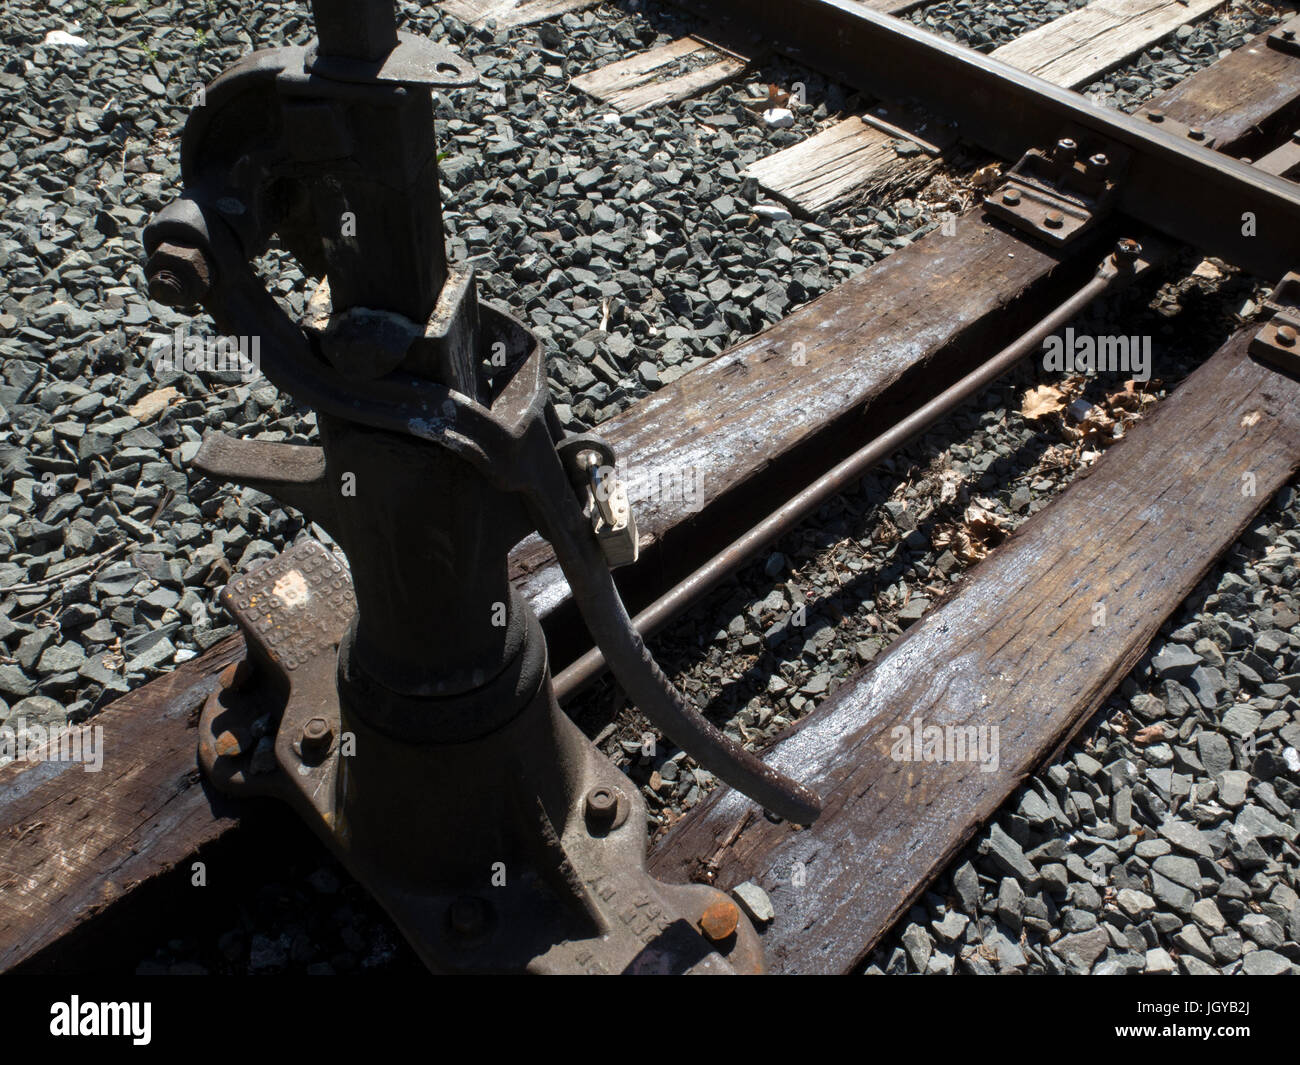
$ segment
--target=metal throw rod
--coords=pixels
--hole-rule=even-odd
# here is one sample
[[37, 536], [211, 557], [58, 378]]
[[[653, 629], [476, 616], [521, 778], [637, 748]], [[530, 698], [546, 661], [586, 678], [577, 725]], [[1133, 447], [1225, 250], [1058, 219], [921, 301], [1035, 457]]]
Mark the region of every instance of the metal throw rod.
[[[1007, 371], [1118, 281], [1131, 279], [1150, 265], [1137, 259], [1141, 249], [1134, 241], [1120, 241], [1117, 251], [1103, 262], [1094, 277], [1043, 319], [999, 353], [825, 473], [635, 616], [633, 624], [642, 637], [656, 630], [745, 563], [757, 551], [790, 530], [823, 503], [846, 490], [852, 482]], [[554, 677], [556, 697], [562, 702], [605, 670], [605, 659], [595, 647]]]

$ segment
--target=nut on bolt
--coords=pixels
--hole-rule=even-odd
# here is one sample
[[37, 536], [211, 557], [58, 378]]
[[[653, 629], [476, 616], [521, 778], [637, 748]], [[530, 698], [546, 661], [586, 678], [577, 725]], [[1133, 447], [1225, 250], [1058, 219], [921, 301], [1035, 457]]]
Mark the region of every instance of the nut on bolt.
[[211, 264], [203, 250], [196, 247], [163, 242], [151, 254], [145, 266], [149, 296], [157, 302], [174, 307], [186, 307], [200, 302], [210, 290], [212, 278]]
[[1139, 242], [1130, 238], [1121, 238], [1117, 242], [1113, 252], [1112, 258], [1117, 267], [1132, 270], [1142, 252], [1142, 247]]
[[300, 736], [300, 747], [304, 759], [313, 762], [318, 762], [328, 753], [333, 739], [332, 729], [324, 718], [316, 717], [311, 719], [303, 726]]
[[619, 814], [619, 797], [615, 789], [605, 786], [597, 786], [590, 789], [585, 796], [584, 805], [585, 814], [593, 828], [609, 828], [613, 826]]

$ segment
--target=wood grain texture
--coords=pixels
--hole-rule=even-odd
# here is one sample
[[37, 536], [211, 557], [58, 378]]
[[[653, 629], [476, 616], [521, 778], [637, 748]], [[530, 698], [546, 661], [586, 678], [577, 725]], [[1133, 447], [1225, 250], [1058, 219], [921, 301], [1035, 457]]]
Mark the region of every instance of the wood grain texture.
[[[609, 64], [573, 79], [572, 85], [623, 113], [629, 114], [689, 98], [729, 80], [745, 69], [747, 61], [723, 53], [692, 37], [684, 37], [641, 54]], [[690, 68], [676, 73], [684, 62], [690, 63]]]
[[1076, 88], [1086, 84], [1135, 55], [1167, 34], [1222, 5], [1225, 0], [1094, 0], [1088, 4], [1024, 34], [993, 51], [992, 57], [1061, 86]]
[[12, 762], [0, 771], [0, 970], [8, 969], [50, 941], [69, 932], [141, 884], [169, 870], [236, 822], [233, 804], [208, 790], [196, 765], [198, 710], [224, 667], [243, 656], [243, 637], [233, 637], [166, 675], [125, 696], [90, 721], [87, 727], [102, 729], [103, 766], [99, 772], [87, 772], [80, 763], [48, 761]]
[[[1238, 334], [1058, 499], [1034, 516], [871, 668], [849, 681], [767, 754], [765, 761], [820, 789], [826, 809], [819, 823], [804, 831], [753, 817], [735, 834], [753, 804], [735, 792], [723, 791], [668, 836], [652, 857], [653, 871], [667, 880], [684, 880], [697, 870], [701, 856], [716, 856], [717, 884], [725, 889], [752, 878], [772, 894], [778, 915], [765, 937], [768, 960], [775, 971], [828, 973], [850, 970], [1043, 758], [1084, 722], [1143, 655], [1153, 635], [1256, 514], [1300, 466], [1300, 386], [1246, 356], [1251, 330]], [[998, 728], [999, 765], [990, 773], [979, 761], [905, 761], [894, 758], [899, 726]], [[1256, 495], [1243, 495], [1243, 473], [1256, 478]], [[1106, 623], [1093, 625], [1093, 606], [1105, 603]], [[796, 887], [795, 863], [802, 863], [807, 881]]]
[[501, 29], [544, 21], [571, 12], [595, 6], [600, 0], [438, 0], [436, 6], [464, 22], [476, 26], [481, 26], [491, 19]]
[[764, 191], [810, 217], [858, 198], [884, 195], [891, 189], [920, 184], [939, 167], [939, 154], [923, 151], [901, 156], [895, 148], [899, 138], [854, 116], [839, 121], [808, 138], [748, 166], [743, 176], [755, 178]]

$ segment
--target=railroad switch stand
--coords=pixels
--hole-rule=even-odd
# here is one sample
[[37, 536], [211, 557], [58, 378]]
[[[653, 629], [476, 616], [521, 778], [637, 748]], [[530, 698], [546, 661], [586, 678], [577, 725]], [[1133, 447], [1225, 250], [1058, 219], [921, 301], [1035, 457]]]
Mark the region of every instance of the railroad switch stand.
[[[259, 338], [263, 372], [277, 387], [317, 412], [321, 446], [303, 447], [209, 434], [193, 464], [208, 477], [257, 488], [299, 509], [326, 530], [347, 558], [309, 538], [229, 584], [221, 598], [247, 637], [248, 659], [228, 672], [200, 716], [199, 762], [215, 787], [239, 795], [274, 795], [291, 804], [388, 911], [426, 963], [438, 971], [633, 972], [751, 972], [763, 969], [760, 939], [730, 899], [710, 886], [660, 884], [645, 871], [646, 812], [642, 797], [557, 707], [540, 623], [507, 579], [507, 553], [535, 529], [552, 543], [579, 609], [616, 677], [640, 710], [713, 772], [782, 817], [808, 824], [819, 800], [729, 741], [674, 691], [632, 627], [609, 571], [637, 558], [636, 528], [608, 445], [594, 436], [566, 436], [550, 406], [541, 345], [523, 323], [478, 298], [473, 272], [445, 259], [432, 90], [468, 88], [476, 75], [464, 57], [396, 29], [393, 0], [313, 0], [318, 41], [254, 53], [216, 78], [186, 125], [182, 145], [183, 193], [144, 230], [150, 295], [175, 307], [202, 304], [225, 334]], [[275, 237], [320, 282], [302, 323], [291, 320], [250, 266]]]

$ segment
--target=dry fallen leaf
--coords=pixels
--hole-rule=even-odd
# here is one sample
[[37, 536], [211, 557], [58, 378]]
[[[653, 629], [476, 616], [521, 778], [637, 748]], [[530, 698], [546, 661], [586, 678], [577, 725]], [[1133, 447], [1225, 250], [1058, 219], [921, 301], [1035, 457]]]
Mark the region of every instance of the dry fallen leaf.
[[1028, 391], [1023, 398], [1021, 413], [1027, 420], [1038, 420], [1060, 411], [1065, 407], [1065, 396], [1061, 389], [1053, 385], [1042, 385]]
[[971, 178], [971, 184], [980, 189], [990, 189], [1001, 180], [1002, 174], [1000, 167], [996, 164], [990, 164], [975, 171]]
[[168, 386], [154, 391], [147, 394], [140, 399], [128, 410], [128, 414], [139, 421], [146, 422], [157, 416], [175, 401], [181, 398], [180, 393], [173, 387]]
[[1157, 742], [1163, 739], [1165, 735], [1163, 724], [1156, 723], [1138, 730], [1133, 737], [1133, 742], [1138, 745], [1145, 745]]

